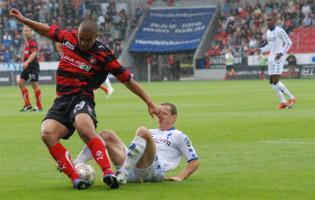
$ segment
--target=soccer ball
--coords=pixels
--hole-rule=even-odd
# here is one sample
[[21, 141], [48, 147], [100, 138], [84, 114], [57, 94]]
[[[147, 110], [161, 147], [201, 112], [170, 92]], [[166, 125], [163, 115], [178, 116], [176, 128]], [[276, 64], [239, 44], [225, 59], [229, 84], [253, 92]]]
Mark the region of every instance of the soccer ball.
[[79, 175], [81, 179], [82, 179], [88, 182], [92, 185], [95, 181], [96, 174], [94, 169], [93, 169], [91, 165], [84, 163], [83, 163], [76, 165], [75, 168]]

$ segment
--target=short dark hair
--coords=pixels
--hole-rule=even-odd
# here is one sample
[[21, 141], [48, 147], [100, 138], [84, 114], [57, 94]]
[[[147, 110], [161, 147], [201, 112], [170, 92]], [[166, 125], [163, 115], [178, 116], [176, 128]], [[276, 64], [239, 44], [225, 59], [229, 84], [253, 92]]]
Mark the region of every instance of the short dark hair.
[[171, 115], [177, 115], [177, 109], [175, 105], [171, 103], [162, 103], [161, 105], [165, 106], [169, 106], [170, 107]]
[[89, 19], [85, 19], [81, 21], [79, 25], [79, 27], [80, 27], [86, 30], [90, 30], [89, 31], [97, 33], [98, 31], [98, 26], [96, 22], [96, 21]]

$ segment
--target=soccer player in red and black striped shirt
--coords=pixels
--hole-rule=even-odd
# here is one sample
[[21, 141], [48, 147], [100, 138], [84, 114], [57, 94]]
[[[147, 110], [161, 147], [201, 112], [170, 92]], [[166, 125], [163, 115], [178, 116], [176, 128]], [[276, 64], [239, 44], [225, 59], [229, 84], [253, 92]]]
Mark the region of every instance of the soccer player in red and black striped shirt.
[[[41, 95], [41, 91], [40, 89], [38, 79], [39, 81], [39, 70], [40, 72], [39, 64], [37, 60], [37, 56], [38, 46], [36, 41], [33, 37], [32, 39], [32, 34], [33, 32], [31, 28], [27, 26], [23, 26], [23, 31], [25, 38], [25, 43], [23, 59], [23, 64], [22, 66], [23, 68], [18, 85], [19, 85], [24, 101], [24, 105], [22, 109], [19, 111], [24, 112], [29, 110], [36, 111], [42, 111]], [[35, 96], [37, 106], [32, 109], [32, 107], [29, 99], [29, 95], [28, 90], [25, 86], [25, 82], [29, 79], [30, 80]]]
[[103, 181], [112, 188], [118, 188], [119, 184], [116, 177], [113, 173], [108, 158], [104, 144], [100, 138], [96, 136], [96, 115], [94, 109], [95, 105], [93, 91], [101, 85], [105, 80], [108, 74], [111, 73], [131, 91], [137, 95], [147, 104], [149, 113], [152, 118], [154, 114], [161, 119], [162, 117], [161, 112], [158, 107], [149, 96], [137, 82], [131, 78], [130, 73], [124, 68], [120, 64], [108, 48], [96, 40], [97, 32], [97, 24], [93, 21], [89, 20], [85, 20], [81, 22], [77, 31], [70, 31], [61, 29], [55, 25], [49, 25], [40, 23], [26, 18], [17, 9], [10, 9], [9, 15], [14, 17], [19, 21], [27, 25], [40, 34], [58, 42], [62, 43], [62, 54], [57, 72], [56, 83], [57, 97], [42, 123], [41, 129], [42, 135], [42, 139], [48, 148], [51, 155], [57, 162], [61, 170], [69, 176], [75, 189], [85, 189], [89, 187], [89, 183], [81, 179], [73, 166], [69, 153], [60, 142], [61, 138], [68, 139], [76, 129], [80, 137], [87, 145], [93, 157], [104, 173]]

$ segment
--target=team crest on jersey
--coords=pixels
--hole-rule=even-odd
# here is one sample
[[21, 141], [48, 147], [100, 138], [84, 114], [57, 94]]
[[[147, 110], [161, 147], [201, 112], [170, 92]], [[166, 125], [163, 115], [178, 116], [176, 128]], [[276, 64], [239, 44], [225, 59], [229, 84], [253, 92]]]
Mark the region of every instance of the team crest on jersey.
[[97, 59], [92, 56], [89, 58], [89, 62], [92, 64], [96, 64], [97, 60]]

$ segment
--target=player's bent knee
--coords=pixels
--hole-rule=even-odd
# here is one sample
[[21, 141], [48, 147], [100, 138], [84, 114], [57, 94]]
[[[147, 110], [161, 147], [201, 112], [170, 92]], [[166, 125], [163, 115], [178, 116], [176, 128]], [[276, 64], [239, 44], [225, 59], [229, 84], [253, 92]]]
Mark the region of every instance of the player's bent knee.
[[139, 127], [137, 130], [136, 135], [144, 138], [148, 137], [150, 134], [147, 128], [145, 127]]
[[104, 141], [109, 142], [115, 140], [117, 136], [116, 136], [115, 132], [112, 132], [114, 131], [107, 129], [105, 129], [99, 133], [99, 135]]
[[41, 138], [44, 143], [49, 147], [51, 147], [57, 143], [59, 139], [57, 135], [55, 135], [51, 132], [47, 131], [47, 129], [45, 130], [46, 129], [42, 129], [41, 132]]

